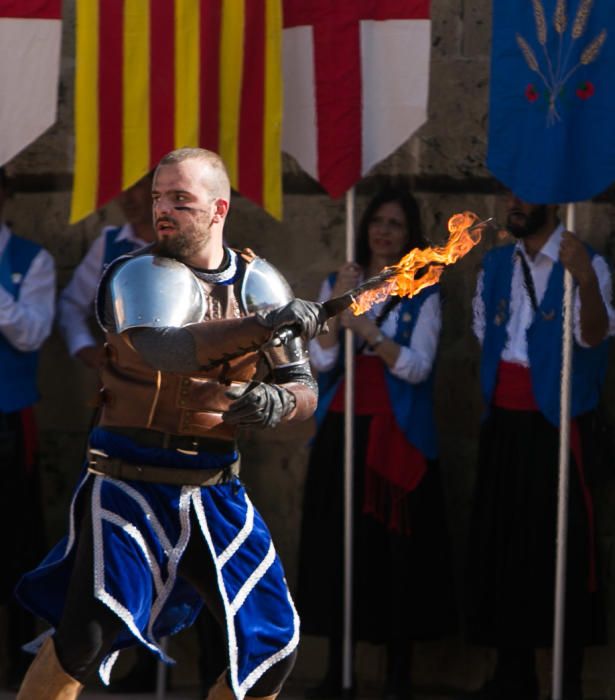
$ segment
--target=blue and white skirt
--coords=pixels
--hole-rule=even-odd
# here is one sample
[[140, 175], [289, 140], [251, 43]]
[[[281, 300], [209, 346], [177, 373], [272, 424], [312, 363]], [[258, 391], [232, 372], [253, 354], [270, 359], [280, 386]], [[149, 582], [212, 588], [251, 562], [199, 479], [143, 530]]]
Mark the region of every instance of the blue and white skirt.
[[[17, 589], [18, 599], [35, 614], [47, 620], [53, 627], [32, 643], [34, 648], [57, 627], [63, 610], [75, 554], [77, 513], [89, 505], [83, 501], [91, 483], [90, 506], [93, 526], [94, 596], [116, 614], [126, 625], [98, 670], [103, 681], [108, 684], [112, 667], [121, 649], [139, 641], [166, 662], [173, 663], [160, 647], [160, 640], [192, 624], [204, 603], [195, 589], [176, 573], [191, 536], [201, 536], [213, 559], [225, 612], [231, 685], [236, 697], [240, 700], [268, 669], [294, 651], [299, 641], [299, 620], [287, 586], [282, 565], [276, 553], [268, 529], [238, 480], [207, 487], [180, 486], [117, 480], [85, 472], [78, 485], [71, 503], [68, 535], [55, 546], [39, 566], [21, 579]], [[198, 522], [200, 533], [191, 533], [191, 522]], [[205, 468], [201, 453], [198, 468]]]

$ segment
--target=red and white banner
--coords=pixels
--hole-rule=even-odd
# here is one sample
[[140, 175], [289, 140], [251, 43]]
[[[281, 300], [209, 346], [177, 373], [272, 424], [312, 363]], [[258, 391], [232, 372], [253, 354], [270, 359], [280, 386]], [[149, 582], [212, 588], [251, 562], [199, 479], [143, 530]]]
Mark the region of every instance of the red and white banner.
[[8, 161], [34, 140], [55, 122], [60, 62], [61, 32], [61, 0], [0, 0], [0, 165]]
[[284, 70], [284, 94], [283, 149], [296, 158], [300, 165], [334, 197], [340, 196], [356, 183], [369, 169], [396, 149], [426, 120], [428, 91], [431, 29], [429, 0], [284, 0], [283, 64]]
[[70, 223], [78, 221], [110, 201], [152, 169], [164, 154], [176, 148], [200, 146], [218, 152], [227, 166], [232, 187], [280, 219], [282, 206], [281, 163], [282, 79], [281, 64], [282, 0], [76, 0], [75, 173]]

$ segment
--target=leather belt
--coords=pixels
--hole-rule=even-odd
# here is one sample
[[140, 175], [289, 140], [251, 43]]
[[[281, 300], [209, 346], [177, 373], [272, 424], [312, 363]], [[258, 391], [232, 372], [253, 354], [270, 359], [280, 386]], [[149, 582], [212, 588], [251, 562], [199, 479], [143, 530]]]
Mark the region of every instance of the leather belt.
[[103, 426], [105, 430], [125, 436], [144, 447], [152, 447], [179, 450], [187, 452], [209, 452], [217, 454], [232, 452], [237, 449], [237, 444], [233, 441], [200, 436], [178, 435], [146, 429], [134, 428], [121, 428], [117, 427], [109, 428]]
[[114, 478], [120, 480], [130, 480], [154, 483], [190, 486], [212, 486], [228, 481], [231, 477], [239, 474], [239, 459], [222, 469], [193, 469], [167, 468], [144, 464], [131, 464], [117, 458], [109, 457], [95, 450], [88, 450], [88, 471], [92, 474]]

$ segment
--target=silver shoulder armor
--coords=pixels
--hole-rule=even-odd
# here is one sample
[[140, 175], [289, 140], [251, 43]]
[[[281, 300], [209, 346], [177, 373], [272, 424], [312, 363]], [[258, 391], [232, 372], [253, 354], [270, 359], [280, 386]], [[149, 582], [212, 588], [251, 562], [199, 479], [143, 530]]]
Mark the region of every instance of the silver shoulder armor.
[[[283, 306], [296, 298], [287, 281], [275, 267], [263, 258], [257, 257], [247, 264], [241, 291], [241, 300], [243, 308], [249, 313], [256, 313]], [[267, 354], [273, 366], [282, 367], [307, 361], [308, 355], [305, 342], [299, 338], [295, 338], [284, 345], [267, 350]]]
[[203, 290], [196, 277], [186, 265], [174, 259], [149, 255], [140, 255], [131, 258], [110, 271], [107, 287], [114, 315], [116, 328], [119, 333], [132, 328], [145, 327], [180, 327], [203, 320], [206, 308], [206, 303]]
[[241, 301], [244, 308], [248, 313], [254, 313], [280, 307], [291, 301], [294, 297], [292, 290], [285, 279], [275, 267], [263, 258], [256, 257], [253, 261], [247, 264], [241, 291]]

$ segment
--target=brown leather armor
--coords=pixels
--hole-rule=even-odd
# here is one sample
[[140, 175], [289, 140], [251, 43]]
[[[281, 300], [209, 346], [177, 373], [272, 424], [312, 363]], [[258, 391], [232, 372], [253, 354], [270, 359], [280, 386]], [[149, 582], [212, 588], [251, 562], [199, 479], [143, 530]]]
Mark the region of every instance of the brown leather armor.
[[[120, 334], [107, 332], [106, 359], [101, 372], [102, 384], [102, 408], [99, 423], [101, 427], [120, 427], [145, 428], [176, 435], [204, 436], [233, 440], [237, 428], [222, 423], [221, 414], [231, 402], [224, 394], [231, 384], [243, 384], [257, 378], [260, 355], [254, 351], [209, 370], [187, 376], [154, 370], [143, 361], [130, 342], [128, 333]], [[192, 333], [197, 345], [199, 361], [206, 365], [208, 360], [228, 354], [240, 347], [257, 347], [269, 337], [270, 331], [260, 325], [254, 317], [247, 317], [235, 295], [234, 285], [211, 285], [203, 282], [208, 300], [206, 316], [210, 321], [185, 327]], [[236, 323], [219, 323], [220, 319], [234, 319]], [[215, 353], [207, 352], [210, 347]]]

